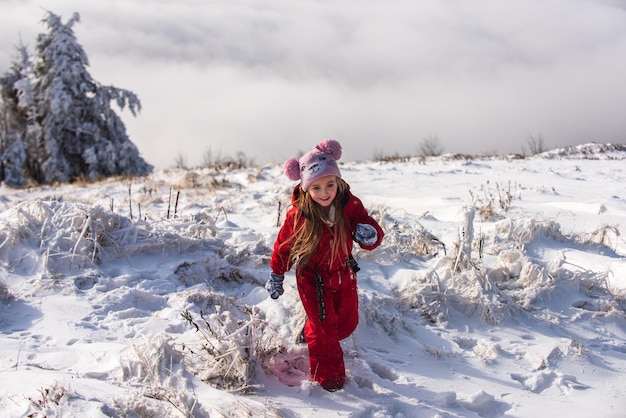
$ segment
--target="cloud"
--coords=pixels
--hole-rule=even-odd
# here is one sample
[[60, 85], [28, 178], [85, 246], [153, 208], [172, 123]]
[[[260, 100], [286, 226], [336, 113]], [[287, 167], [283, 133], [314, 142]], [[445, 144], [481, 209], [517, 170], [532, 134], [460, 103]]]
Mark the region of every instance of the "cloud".
[[[75, 10], [81, 14], [81, 23], [75, 26], [76, 35], [90, 57], [92, 75], [100, 82], [134, 90], [144, 103], [139, 119], [123, 116], [132, 139], [147, 159], [158, 166], [172, 165], [175, 155], [187, 156], [189, 163], [197, 163], [205, 150], [231, 155], [241, 150], [258, 162], [279, 161], [312, 147], [322, 137], [333, 137], [343, 142], [347, 159], [370, 159], [376, 152], [414, 154], [420, 141], [429, 134], [439, 137], [447, 152], [520, 152], [529, 135], [542, 134], [548, 147], [590, 142], [625, 142], [626, 122], [621, 114], [626, 105], [626, 87], [622, 81], [626, 68], [626, 15], [623, 1], [562, 0], [501, 2], [496, 0], [442, 1], [305, 0], [301, 2], [236, 0], [131, 1], [85, 2], [69, 0], [56, 2], [51, 10], [67, 19]], [[44, 11], [32, 1], [0, 1], [0, 33], [5, 41], [0, 50], [0, 68], [6, 68], [20, 33], [24, 42], [32, 46]]]

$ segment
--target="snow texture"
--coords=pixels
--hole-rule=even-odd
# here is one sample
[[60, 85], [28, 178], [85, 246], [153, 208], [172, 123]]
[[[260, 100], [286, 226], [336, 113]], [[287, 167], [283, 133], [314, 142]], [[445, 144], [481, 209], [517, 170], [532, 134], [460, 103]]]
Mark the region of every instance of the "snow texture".
[[292, 271], [285, 275], [285, 295], [273, 301], [263, 287], [269, 275], [268, 259], [293, 186], [279, 166], [225, 170], [158, 171], [147, 177], [16, 190], [1, 186], [0, 249], [0, 409], [5, 417], [81, 416], [98, 417], [154, 416], [409, 417], [623, 417], [626, 391], [626, 245], [623, 234], [626, 206], [624, 151], [591, 158], [476, 159], [430, 158], [425, 161], [343, 163], [342, 175], [387, 233], [382, 245], [373, 252], [355, 251], [359, 263], [360, 325], [343, 344], [349, 381], [342, 390], [329, 394], [309, 379], [307, 348], [295, 342], [304, 320]]

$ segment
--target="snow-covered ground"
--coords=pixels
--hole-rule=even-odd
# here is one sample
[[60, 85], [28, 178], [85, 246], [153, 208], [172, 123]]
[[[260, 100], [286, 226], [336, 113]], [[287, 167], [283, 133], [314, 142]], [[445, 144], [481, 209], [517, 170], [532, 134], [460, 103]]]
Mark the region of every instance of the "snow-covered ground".
[[291, 271], [286, 277], [286, 293], [277, 301], [269, 299], [263, 287], [269, 273], [268, 258], [293, 185], [276, 166], [230, 170], [159, 171], [148, 177], [16, 190], [0, 187], [0, 411], [7, 417], [101, 416], [288, 417], [623, 417], [626, 412], [626, 244], [623, 236], [626, 217], [626, 153], [591, 147], [529, 159], [436, 159], [387, 162], [352, 162], [341, 165], [342, 175], [387, 232], [383, 245], [372, 253], [359, 252], [360, 326], [344, 344], [349, 380], [344, 389], [330, 394], [308, 380], [307, 348], [294, 343], [304, 319]]

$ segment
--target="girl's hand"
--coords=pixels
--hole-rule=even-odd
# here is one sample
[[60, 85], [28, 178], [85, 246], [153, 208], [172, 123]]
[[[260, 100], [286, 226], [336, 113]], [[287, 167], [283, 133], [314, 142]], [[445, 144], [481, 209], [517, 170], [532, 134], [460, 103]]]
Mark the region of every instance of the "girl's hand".
[[356, 229], [354, 236], [355, 240], [362, 244], [366, 246], [371, 246], [376, 244], [377, 240], [377, 232], [375, 228], [371, 225], [367, 224], [357, 224]]
[[284, 293], [283, 284], [284, 276], [276, 274], [272, 272], [270, 275], [270, 279], [266, 282], [265, 289], [269, 292], [271, 299], [276, 299]]

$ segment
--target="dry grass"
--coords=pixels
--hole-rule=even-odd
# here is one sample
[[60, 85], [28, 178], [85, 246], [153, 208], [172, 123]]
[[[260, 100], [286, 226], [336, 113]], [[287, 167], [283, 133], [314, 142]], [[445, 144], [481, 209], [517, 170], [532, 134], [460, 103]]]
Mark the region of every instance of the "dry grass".
[[510, 210], [513, 199], [521, 199], [521, 185], [509, 181], [508, 183], [502, 184], [497, 182], [493, 185], [488, 181], [476, 191], [469, 190], [473, 205], [477, 210], [478, 215], [482, 221], [496, 220], [501, 218]]

